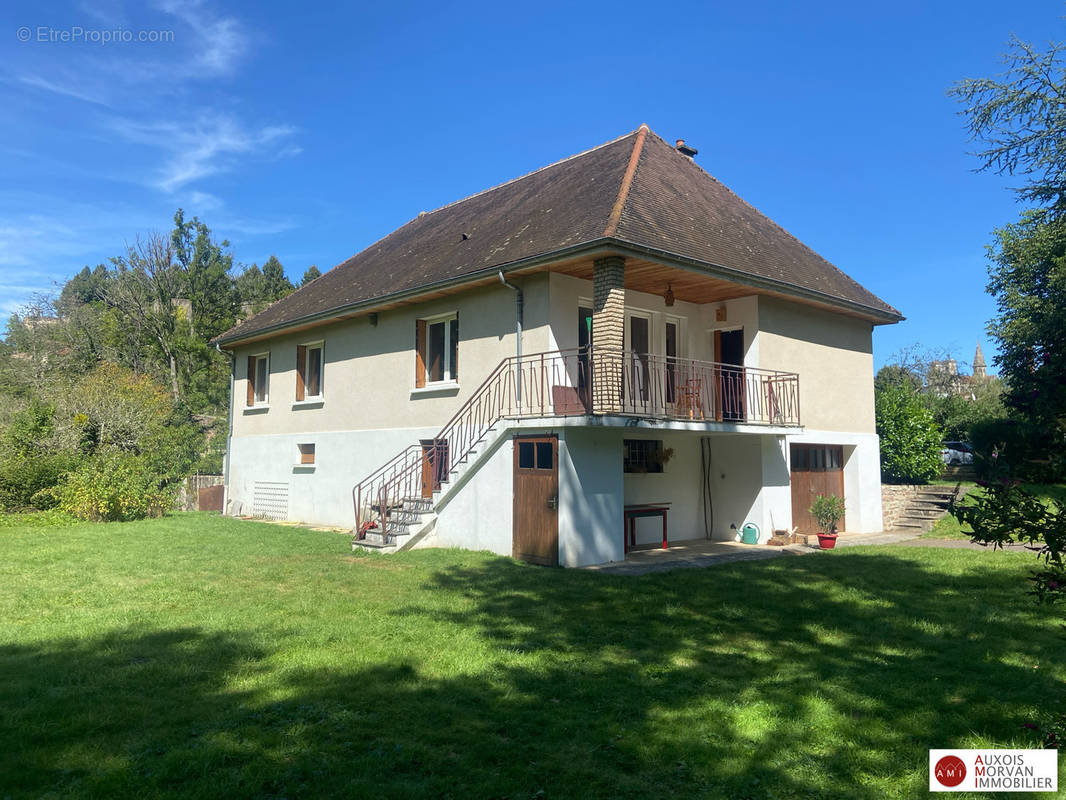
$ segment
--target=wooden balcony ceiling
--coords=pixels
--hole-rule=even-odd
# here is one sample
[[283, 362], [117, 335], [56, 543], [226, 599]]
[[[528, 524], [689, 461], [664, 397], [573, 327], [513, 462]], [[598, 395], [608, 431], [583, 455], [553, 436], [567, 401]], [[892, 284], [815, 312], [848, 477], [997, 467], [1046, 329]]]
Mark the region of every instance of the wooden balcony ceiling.
[[[677, 300], [700, 304], [719, 302], [725, 300], [760, 293], [751, 287], [685, 270], [639, 260], [627, 258], [625, 272], [625, 288], [629, 290], [662, 296], [669, 285]], [[592, 281], [593, 266], [591, 261], [553, 265], [552, 271]]]

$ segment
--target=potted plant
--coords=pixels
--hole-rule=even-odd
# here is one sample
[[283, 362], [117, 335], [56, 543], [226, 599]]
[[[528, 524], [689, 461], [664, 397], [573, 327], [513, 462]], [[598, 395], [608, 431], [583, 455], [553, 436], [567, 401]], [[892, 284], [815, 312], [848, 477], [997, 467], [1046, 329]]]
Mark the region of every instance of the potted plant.
[[829, 495], [818, 495], [810, 508], [810, 512], [824, 532], [818, 534], [819, 544], [822, 549], [831, 549], [836, 546], [837, 532], [836, 524], [844, 515], [845, 507], [843, 498], [831, 494]]

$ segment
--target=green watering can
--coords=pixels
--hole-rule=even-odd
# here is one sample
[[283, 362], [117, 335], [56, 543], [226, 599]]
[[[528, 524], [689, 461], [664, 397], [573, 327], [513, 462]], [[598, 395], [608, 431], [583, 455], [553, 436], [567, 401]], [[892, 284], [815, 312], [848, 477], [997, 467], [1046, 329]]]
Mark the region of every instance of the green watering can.
[[760, 532], [758, 526], [749, 522], [743, 526], [742, 531], [741, 542], [744, 544], [758, 544], [759, 536]]

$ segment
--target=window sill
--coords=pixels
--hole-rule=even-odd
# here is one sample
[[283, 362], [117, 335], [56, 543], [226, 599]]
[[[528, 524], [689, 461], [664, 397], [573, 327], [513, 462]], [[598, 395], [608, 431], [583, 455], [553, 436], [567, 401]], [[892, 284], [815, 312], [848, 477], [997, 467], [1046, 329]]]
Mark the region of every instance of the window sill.
[[263, 404], [261, 405], [257, 405], [245, 407], [242, 413], [245, 414], [256, 414], [269, 412], [270, 404]]
[[412, 389], [410, 393], [412, 398], [427, 396], [439, 396], [454, 395], [458, 393], [460, 388], [459, 384], [454, 381], [444, 381], [428, 384], [425, 386]]
[[294, 401], [292, 404], [292, 410], [319, 408], [323, 407], [324, 403], [324, 398], [319, 398], [315, 399], [308, 399], [301, 401]]
[[315, 471], [317, 465], [313, 464], [294, 464], [292, 467], [292, 471], [295, 473], [311, 473]]

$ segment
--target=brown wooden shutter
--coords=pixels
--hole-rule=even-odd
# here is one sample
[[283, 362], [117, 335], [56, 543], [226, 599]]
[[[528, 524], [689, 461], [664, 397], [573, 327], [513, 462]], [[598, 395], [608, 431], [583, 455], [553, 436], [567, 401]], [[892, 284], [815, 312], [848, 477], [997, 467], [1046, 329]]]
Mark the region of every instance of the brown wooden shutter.
[[458, 347], [459, 337], [458, 314], [455, 319], [451, 320], [450, 324], [451, 328], [452, 362], [452, 370], [451, 379], [455, 382], [458, 378]]
[[302, 401], [305, 399], [306, 367], [306, 361], [307, 347], [303, 345], [298, 345], [296, 349], [297, 356], [296, 377], [296, 401]]
[[416, 344], [415, 381], [416, 387], [424, 387], [426, 383], [426, 357], [427, 325], [425, 320], [416, 320]]
[[256, 360], [256, 356], [249, 356], [248, 359], [247, 401], [247, 406], [253, 406], [255, 402], [255, 384]]

